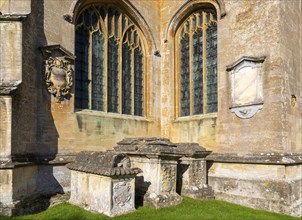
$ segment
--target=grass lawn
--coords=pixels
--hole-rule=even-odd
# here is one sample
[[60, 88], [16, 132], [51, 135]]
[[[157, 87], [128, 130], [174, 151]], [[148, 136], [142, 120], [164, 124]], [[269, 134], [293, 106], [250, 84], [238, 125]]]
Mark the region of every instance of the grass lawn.
[[65, 203], [58, 205], [38, 214], [16, 217], [8, 217], [0, 216], [0, 219], [9, 220], [50, 220], [48, 219], [57, 220], [106, 220], [110, 219], [115, 220], [200, 220], [204, 219], [227, 220], [294, 220], [302, 219], [288, 216], [244, 207], [226, 202], [215, 200], [207, 200], [199, 201], [188, 198], [184, 198], [183, 202], [179, 205], [174, 207], [160, 209], [156, 210], [148, 207], [139, 207], [137, 211], [132, 213], [111, 218], [101, 214], [95, 214], [84, 210], [76, 206]]

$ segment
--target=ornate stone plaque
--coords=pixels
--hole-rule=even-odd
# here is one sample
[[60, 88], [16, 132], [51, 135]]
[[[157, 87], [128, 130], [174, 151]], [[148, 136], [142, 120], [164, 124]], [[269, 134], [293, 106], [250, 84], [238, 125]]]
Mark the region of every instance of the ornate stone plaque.
[[114, 208], [116, 206], [120, 208], [127, 207], [129, 206], [129, 202], [131, 207], [131, 203], [130, 201], [132, 198], [132, 192], [131, 183], [125, 181], [123, 182], [114, 183], [113, 190], [113, 204]]
[[46, 87], [48, 92], [54, 96], [57, 102], [61, 102], [62, 101], [70, 96], [71, 90], [73, 73], [72, 66], [75, 58], [72, 53], [71, 53], [60, 45], [59, 44], [55, 45], [51, 45], [45, 46], [40, 48], [45, 62], [44, 79]]
[[67, 61], [63, 59], [50, 57], [46, 60], [45, 67], [45, 81], [48, 92], [54, 95], [57, 101], [58, 102], [62, 101], [65, 96], [69, 94], [71, 89], [72, 83], [72, 72], [71, 67], [69, 61]]
[[232, 104], [230, 108], [232, 112], [236, 114], [239, 118], [247, 119], [252, 117], [262, 108], [263, 104], [263, 82], [262, 78], [263, 74], [262, 66], [265, 59], [265, 57], [256, 58], [250, 57], [243, 57], [237, 61], [233, 64], [227, 67], [227, 71], [230, 72], [231, 92]]

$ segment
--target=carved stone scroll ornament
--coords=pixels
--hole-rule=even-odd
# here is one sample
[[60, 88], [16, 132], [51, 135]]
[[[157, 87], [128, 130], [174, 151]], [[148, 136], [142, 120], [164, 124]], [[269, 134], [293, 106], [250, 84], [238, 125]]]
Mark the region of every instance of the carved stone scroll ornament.
[[244, 119], [248, 119], [253, 117], [258, 111], [262, 109], [263, 105], [264, 104], [260, 104], [256, 105], [246, 106], [231, 108], [231, 112], [235, 113], [237, 117]]
[[48, 92], [52, 94], [56, 98], [57, 102], [61, 102], [62, 101], [70, 94], [72, 83], [72, 71], [71, 67], [70, 62], [61, 58], [57, 58], [49, 57], [45, 62], [45, 77], [44, 75], [45, 82]]

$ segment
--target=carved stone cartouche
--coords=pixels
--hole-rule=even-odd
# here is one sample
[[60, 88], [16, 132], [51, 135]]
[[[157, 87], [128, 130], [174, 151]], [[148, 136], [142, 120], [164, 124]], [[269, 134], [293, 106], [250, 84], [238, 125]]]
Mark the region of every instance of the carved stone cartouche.
[[61, 102], [68, 94], [70, 94], [72, 83], [72, 71], [71, 67], [70, 62], [61, 58], [57, 58], [49, 57], [45, 62], [45, 82], [48, 92], [54, 95], [57, 101], [57, 102]]

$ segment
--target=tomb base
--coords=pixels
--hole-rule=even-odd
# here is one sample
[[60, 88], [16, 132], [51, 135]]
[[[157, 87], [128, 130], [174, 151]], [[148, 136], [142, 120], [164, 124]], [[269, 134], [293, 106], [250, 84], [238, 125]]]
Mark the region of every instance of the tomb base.
[[129, 167], [129, 158], [124, 154], [120, 154], [108, 151], [106, 152], [90, 152], [81, 152], [77, 155], [75, 163], [68, 164], [67, 166], [71, 171], [71, 192], [70, 203], [77, 205], [87, 210], [105, 214], [106, 215], [112, 217], [130, 212], [135, 210], [135, 176], [142, 171], [138, 169], [133, 169]]
[[71, 196], [69, 201], [70, 203], [81, 207], [87, 210], [104, 214], [111, 217], [131, 212], [135, 210], [134, 178], [134, 175], [130, 176], [119, 177], [118, 179], [113, 179], [115, 178], [80, 172], [72, 170], [71, 173]]
[[177, 146], [179, 151], [184, 157], [180, 158], [177, 170], [177, 192], [183, 196], [187, 196], [192, 198], [201, 200], [204, 199], [214, 199], [214, 192], [212, 188], [207, 183], [207, 166], [205, 158], [212, 152], [207, 150], [196, 143], [178, 143]]
[[200, 200], [207, 199], [214, 199], [214, 192], [211, 186], [206, 185], [202, 188], [194, 188], [194, 187], [190, 189], [182, 189], [182, 194], [183, 196], [187, 196], [191, 198]]
[[158, 209], [156, 208], [161, 208], [165, 207], [174, 206], [180, 204], [182, 201], [182, 197], [176, 193], [174, 194], [161, 194], [151, 193], [147, 193], [144, 197], [144, 206], [148, 206]]
[[136, 177], [136, 196], [139, 201], [143, 200], [143, 205], [158, 208], [171, 206], [181, 203], [181, 196], [177, 194], [176, 190], [177, 172], [177, 166], [179, 158], [181, 157], [177, 151], [177, 146], [169, 141], [168, 139], [162, 138], [142, 138], [132, 139], [125, 139], [118, 143], [118, 146], [114, 147], [114, 151], [125, 153], [129, 155], [132, 166], [137, 167], [144, 172]]

